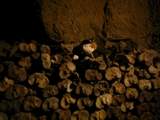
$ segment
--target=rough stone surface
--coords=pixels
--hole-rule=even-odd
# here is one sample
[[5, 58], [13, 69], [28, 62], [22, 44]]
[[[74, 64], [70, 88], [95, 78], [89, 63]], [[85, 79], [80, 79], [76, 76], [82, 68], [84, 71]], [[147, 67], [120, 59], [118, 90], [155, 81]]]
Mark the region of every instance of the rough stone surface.
[[148, 3], [150, 3], [151, 10], [152, 22], [153, 26], [152, 39], [150, 42], [150, 44], [149, 44], [151, 48], [153, 48], [159, 51], [160, 53], [160, 36], [159, 38], [160, 34], [160, 0], [152, 0]]
[[51, 38], [56, 37], [60, 37], [60, 39], [64, 40], [65, 43], [77, 43], [82, 40], [85, 39], [93, 37], [95, 37], [97, 33], [101, 31], [103, 26], [104, 20], [104, 14], [105, 0], [42, 0], [41, 6], [42, 8], [42, 18], [44, 25], [45, 28], [50, 37]]
[[[61, 41], [63, 41], [65, 45], [71, 46], [76, 45], [81, 41], [85, 39], [93, 38], [100, 34], [101, 36], [102, 34], [106, 37], [111, 40], [131, 40], [138, 44], [142, 48], [148, 47], [152, 46], [152, 49], [160, 45], [155, 43], [159, 43], [159, 39], [156, 35], [156, 38], [153, 38], [152, 34], [156, 32], [157, 36], [159, 29], [159, 17], [159, 9], [158, 4], [160, 0], [152, 0], [154, 1], [146, 0], [68, 0], [36, 0], [40, 1], [41, 11], [41, 15], [44, 26], [47, 33], [51, 39], [56, 38]], [[156, 24], [156, 28], [155, 25], [153, 25]]]
[[108, 0], [108, 14], [106, 28], [105, 32], [106, 31], [108, 38], [117, 39], [130, 39], [137, 43], [138, 43], [138, 45], [145, 47], [147, 46], [147, 42], [150, 37], [150, 35], [152, 28], [150, 20], [150, 8], [148, 0]]

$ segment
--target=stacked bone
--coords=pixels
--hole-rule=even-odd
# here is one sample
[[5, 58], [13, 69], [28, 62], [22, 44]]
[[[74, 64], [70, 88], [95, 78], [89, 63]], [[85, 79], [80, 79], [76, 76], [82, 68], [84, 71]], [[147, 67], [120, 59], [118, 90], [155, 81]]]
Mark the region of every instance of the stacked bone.
[[100, 120], [111, 119], [126, 120], [124, 119], [133, 120], [151, 120], [159, 118], [159, 112], [160, 104], [159, 100], [160, 96], [160, 57], [156, 51], [149, 49], [138, 50], [132, 42], [125, 42], [121, 41], [117, 43], [107, 42], [103, 48], [96, 42], [92, 40], [87, 40], [69, 51], [63, 46], [54, 46], [47, 44], [42, 44], [32, 41], [16, 43], [11, 45], [5, 42], [1, 42], [0, 53], [1, 64], [0, 65], [0, 119], [5, 120], [11, 119], [12, 120], [49, 120], [47, 119], [56, 120]]

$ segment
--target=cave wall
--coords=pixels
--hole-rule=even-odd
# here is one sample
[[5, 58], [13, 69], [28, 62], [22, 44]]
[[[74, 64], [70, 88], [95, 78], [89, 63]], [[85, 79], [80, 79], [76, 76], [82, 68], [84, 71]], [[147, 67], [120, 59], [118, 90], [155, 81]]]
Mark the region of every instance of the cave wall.
[[0, 2], [0, 12], [1, 16], [0, 23], [0, 39], [37, 39], [37, 40], [41, 39], [43, 41], [49, 38], [51, 39], [56, 38], [61, 40], [67, 43], [76, 44], [80, 41], [85, 39], [92, 38], [96, 37], [97, 35], [102, 34], [106, 37], [111, 40], [128, 39], [135, 41], [139, 46], [147, 47], [151, 46], [153, 48], [159, 48], [160, 44], [160, 0], [133, 0], [135, 1], [127, 0], [78, 0], [69, 0], [71, 1], [63, 0], [17, 0], [13, 1], [9, 0], [5, 0]]
[[149, 42], [150, 47], [155, 49], [159, 51], [160, 51], [160, 0], [152, 0], [148, 3], [150, 4], [150, 9], [152, 21], [153, 30], [152, 31], [152, 38]]
[[150, 38], [151, 33], [152, 29], [152, 26], [150, 14], [150, 8], [148, 0], [108, 0], [108, 5], [109, 13], [107, 17], [108, 17], [108, 21], [106, 27], [107, 38], [118, 39], [130, 39], [137, 43], [140, 47], [147, 47], [147, 42]]
[[82, 40], [85, 39], [94, 37], [103, 32], [103, 35], [106, 35], [108, 39], [114, 40], [125, 39], [129, 39], [137, 43], [141, 47], [149, 47], [148, 43], [152, 38], [152, 32], [153, 28], [151, 12], [151, 6], [149, 0], [97, 0], [69, 0], [71, 1], [63, 0], [41, 0], [42, 19], [45, 27], [46, 31], [50, 37], [50, 38], [55, 37], [62, 39], [66, 43], [77, 43]]
[[94, 37], [101, 31], [104, 23], [104, 14], [105, 0], [68, 0], [42, 0], [41, 6], [42, 8], [42, 19], [47, 32], [51, 38], [55, 37], [64, 41], [64, 43], [77, 43], [82, 40]]

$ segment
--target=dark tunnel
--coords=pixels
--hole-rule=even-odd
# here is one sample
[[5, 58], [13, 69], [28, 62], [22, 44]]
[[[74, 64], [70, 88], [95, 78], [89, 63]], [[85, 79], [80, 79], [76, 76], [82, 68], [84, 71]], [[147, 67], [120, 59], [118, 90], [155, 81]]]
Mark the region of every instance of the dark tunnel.
[[41, 19], [40, 18], [40, 10], [38, 2], [35, 1], [37, 0], [2, 0], [0, 3], [0, 39], [3, 40], [3, 39], [7, 40], [11, 40], [34, 39], [45, 39], [46, 36]]

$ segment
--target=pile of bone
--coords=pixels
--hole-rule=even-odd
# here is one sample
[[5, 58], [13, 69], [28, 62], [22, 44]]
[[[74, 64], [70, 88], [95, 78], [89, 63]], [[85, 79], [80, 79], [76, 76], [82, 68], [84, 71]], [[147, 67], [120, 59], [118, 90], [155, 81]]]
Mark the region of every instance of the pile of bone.
[[11, 44], [4, 42], [0, 42], [0, 116], [0, 120], [80, 120], [124, 120], [156, 120], [160, 119], [160, 72], [160, 57], [156, 51], [149, 49], [138, 50], [132, 42], [125, 42], [121, 41], [117, 43], [107, 42], [102, 47], [96, 42], [92, 40], [86, 40], [74, 48], [70, 51], [64, 46], [54, 46], [45, 44], [41, 44], [34, 41], [23, 42]]

